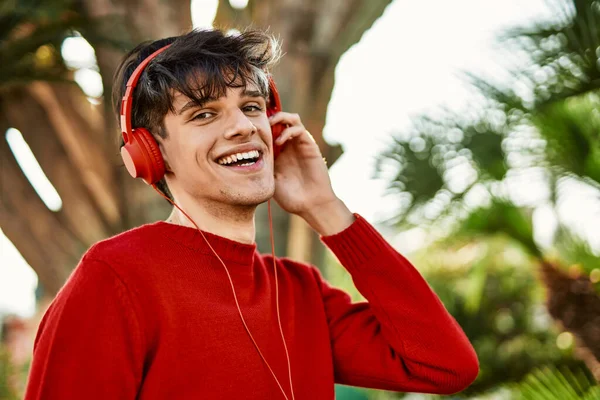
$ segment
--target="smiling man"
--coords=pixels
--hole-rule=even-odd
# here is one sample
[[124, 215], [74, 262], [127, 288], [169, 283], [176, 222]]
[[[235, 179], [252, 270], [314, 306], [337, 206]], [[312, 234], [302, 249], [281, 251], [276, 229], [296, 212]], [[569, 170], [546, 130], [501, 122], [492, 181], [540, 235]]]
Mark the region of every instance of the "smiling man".
[[[334, 383], [401, 391], [454, 394], [468, 386], [478, 374], [478, 360], [466, 336], [417, 271], [403, 256], [396, 252], [364, 218], [351, 212], [333, 191], [321, 153], [298, 115], [280, 111], [269, 118], [266, 111], [271, 109], [269, 71], [278, 56], [272, 37], [252, 30], [232, 37], [213, 29], [139, 45], [126, 56], [116, 76], [115, 86], [117, 110], [126, 91], [126, 83], [140, 63], [143, 69], [132, 99], [132, 126], [146, 128], [156, 148], [151, 155], [165, 167], [157, 186], [176, 206], [166, 221], [146, 224], [95, 244], [89, 249], [44, 316], [37, 334], [26, 399], [35, 399], [334, 399]], [[306, 220], [349, 272], [366, 301], [352, 304], [349, 295], [327, 283], [315, 267], [288, 259], [258, 254], [255, 243], [255, 207], [272, 198], [285, 210]], [[277, 142], [273, 143], [272, 129], [285, 125]], [[129, 170], [132, 161], [123, 156]]]

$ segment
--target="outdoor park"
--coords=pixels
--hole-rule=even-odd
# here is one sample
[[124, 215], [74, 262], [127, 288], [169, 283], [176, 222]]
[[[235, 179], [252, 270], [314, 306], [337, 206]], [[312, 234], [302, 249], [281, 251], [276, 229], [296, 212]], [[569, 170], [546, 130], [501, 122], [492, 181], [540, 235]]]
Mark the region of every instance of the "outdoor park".
[[[454, 395], [406, 394], [336, 385], [336, 399], [503, 399], [543, 400], [600, 399], [600, 87], [600, 2], [588, 0], [540, 0], [489, 2], [471, 0], [416, 2], [397, 0], [284, 0], [174, 0], [169, 2], [142, 0], [4, 0], [0, 5], [0, 171], [0, 400], [21, 399], [25, 390], [36, 331], [43, 314], [89, 247], [94, 243], [140, 225], [167, 218], [172, 207], [145, 184], [128, 176], [118, 150], [119, 130], [111, 102], [113, 74], [123, 55], [142, 41], [179, 35], [191, 29], [221, 28], [233, 36], [250, 27], [269, 31], [282, 42], [283, 57], [273, 71], [284, 109], [301, 115], [327, 162], [334, 190], [350, 209], [369, 219], [396, 249], [410, 259], [469, 338], [479, 358], [479, 373], [472, 386]], [[316, 265], [329, 283], [346, 291], [357, 301], [363, 300], [349, 274], [305, 222], [274, 206], [275, 254]], [[256, 242], [260, 252], [271, 253], [266, 206], [260, 205], [256, 215]]]

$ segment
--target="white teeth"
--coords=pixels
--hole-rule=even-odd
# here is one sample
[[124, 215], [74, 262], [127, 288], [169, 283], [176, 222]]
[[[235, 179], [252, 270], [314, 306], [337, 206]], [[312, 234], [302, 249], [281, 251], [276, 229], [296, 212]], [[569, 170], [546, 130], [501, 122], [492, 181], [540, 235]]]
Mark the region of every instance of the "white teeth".
[[[221, 165], [225, 165], [233, 163], [243, 159], [256, 159], [260, 157], [260, 154], [258, 150], [253, 150], [249, 152], [239, 153], [233, 154], [222, 158], [217, 161]], [[255, 161], [250, 162], [252, 163], [246, 163], [242, 165], [252, 165]]]

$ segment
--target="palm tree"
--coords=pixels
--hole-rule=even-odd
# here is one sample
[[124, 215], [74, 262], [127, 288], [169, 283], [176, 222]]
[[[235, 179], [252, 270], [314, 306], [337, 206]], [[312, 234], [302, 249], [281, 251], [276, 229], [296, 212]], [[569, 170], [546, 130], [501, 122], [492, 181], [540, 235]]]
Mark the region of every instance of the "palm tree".
[[[556, 211], [567, 194], [563, 188], [567, 182], [578, 181], [594, 199], [600, 198], [600, 120], [598, 114], [600, 74], [598, 49], [600, 45], [600, 9], [597, 2], [589, 0], [554, 0], [548, 2], [556, 19], [534, 23], [531, 27], [511, 29], [499, 37], [505, 48], [505, 59], [514, 61], [505, 68], [510, 78], [502, 82], [466, 73], [466, 79], [476, 87], [472, 103], [481, 105], [459, 113], [444, 109], [432, 115], [423, 115], [414, 119], [411, 129], [398, 135], [378, 160], [376, 176], [388, 179], [390, 192], [401, 197], [397, 215], [388, 222], [402, 226], [429, 224], [446, 228], [448, 234], [458, 233], [475, 237], [502, 234], [519, 244], [538, 261], [540, 273], [547, 292], [547, 308], [553, 317], [573, 333], [584, 350], [584, 358], [596, 377], [600, 379], [600, 296], [588, 274], [600, 266], [600, 260], [583, 240], [562, 224], [554, 238], [554, 249], [541, 249], [534, 239], [531, 218], [534, 207], [543, 203]], [[532, 207], [515, 202], [510, 183], [529, 176], [531, 182], [549, 195]], [[474, 198], [487, 200], [484, 206], [474, 206]], [[566, 269], [576, 263], [579, 267]]]
[[[144, 0], [114, 2], [107, 0], [57, 0], [42, 3], [34, 0], [11, 0], [0, 7], [0, 57], [3, 61], [0, 72], [0, 133], [11, 127], [19, 129], [44, 171], [59, 193], [64, 207], [58, 212], [50, 211], [39, 198], [19, 168], [5, 141], [0, 146], [3, 192], [0, 202], [0, 227], [38, 274], [40, 283], [48, 296], [53, 296], [62, 285], [82, 254], [93, 242], [143, 223], [165, 217], [169, 206], [139, 182], [131, 179], [124, 173], [116, 146], [116, 122], [110, 108], [109, 97], [112, 75], [124, 50], [142, 40], [177, 35], [191, 28], [190, 0], [163, 2]], [[221, 0], [215, 20], [217, 27], [242, 29], [249, 25], [270, 30], [280, 36], [286, 56], [275, 74], [285, 107], [303, 115], [303, 120], [319, 144], [330, 164], [341, 154], [340, 146], [329, 146], [322, 137], [327, 105], [333, 88], [335, 67], [341, 55], [354, 44], [381, 14], [391, 0], [354, 0], [334, 3], [295, 1], [279, 2], [274, 0], [250, 1], [244, 9], [235, 9], [227, 1]], [[71, 82], [71, 73], [64, 65], [59, 49], [64, 38], [73, 34], [78, 31], [94, 48], [104, 88], [104, 97], [97, 106], [90, 104], [80, 89]], [[322, 250], [306, 225], [279, 210], [274, 213], [274, 227], [278, 238], [276, 252], [319, 263]], [[267, 250], [268, 229], [263, 225], [257, 238], [260, 250]], [[259, 211], [259, 221], [265, 221], [263, 207]]]
[[[108, 19], [102, 18], [93, 20], [74, 9], [71, 2], [57, 0], [45, 3], [42, 8], [34, 1], [16, 1], [4, 3], [0, 17], [2, 24], [0, 54], [4, 61], [0, 69], [0, 131], [5, 133], [10, 126], [20, 129], [46, 173], [62, 196], [64, 207], [60, 212], [54, 213], [47, 209], [33, 189], [18, 166], [5, 140], [0, 141], [3, 191], [0, 206], [0, 226], [38, 273], [44, 289], [51, 294], [57, 291], [89, 240], [96, 240], [119, 229], [117, 204], [106, 194], [102, 193], [99, 184], [104, 184], [112, 190], [110, 171], [106, 165], [94, 168], [90, 163], [102, 163], [105, 145], [101, 127], [95, 127], [98, 109], [89, 104], [81, 90], [73, 83], [71, 73], [66, 67], [59, 50], [62, 41], [76, 30], [82, 32], [98, 43], [113, 45], [120, 43], [113, 36], [103, 35], [99, 28]], [[86, 179], [81, 175], [81, 171], [86, 173]]]
[[560, 331], [551, 325], [551, 317], [539, 313], [542, 306], [542, 289], [531, 270], [535, 260], [516, 241], [502, 237], [473, 237], [469, 235], [459, 236], [455, 235], [421, 250], [411, 257], [431, 287], [468, 336], [479, 358], [480, 372], [476, 381], [460, 394], [465, 397], [483, 394], [511, 382], [518, 382], [534, 369], [542, 365], [553, 365], [560, 368], [578, 368], [585, 367], [580, 361], [573, 358], [573, 346], [569, 335], [560, 349], [556, 344]]

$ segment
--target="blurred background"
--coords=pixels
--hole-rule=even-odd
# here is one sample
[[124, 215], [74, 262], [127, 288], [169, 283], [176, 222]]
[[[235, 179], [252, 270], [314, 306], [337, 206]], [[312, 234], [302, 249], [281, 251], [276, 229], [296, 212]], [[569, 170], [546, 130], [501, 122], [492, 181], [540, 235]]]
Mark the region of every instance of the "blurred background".
[[[299, 113], [327, 159], [335, 191], [350, 208], [375, 224], [388, 240], [414, 263], [470, 338], [480, 359], [480, 374], [472, 387], [454, 396], [407, 395], [337, 386], [337, 399], [542, 399], [547, 400], [600, 399], [600, 82], [600, 1], [580, 0], [436, 0], [424, 2], [395, 0], [170, 0], [0, 0], [0, 242], [0, 399], [21, 399], [27, 376], [33, 340], [40, 317], [90, 244], [140, 224], [166, 218], [170, 207], [141, 181], [129, 178], [119, 157], [118, 130], [109, 99], [114, 71], [123, 53], [141, 41], [180, 34], [194, 27], [218, 27], [234, 33], [250, 26], [269, 30], [282, 40], [285, 56], [274, 72], [285, 109]], [[302, 221], [275, 209], [276, 253], [316, 264], [333, 284], [343, 288], [360, 300], [348, 274]], [[266, 208], [260, 207], [257, 214], [257, 240], [260, 251], [269, 252]]]

